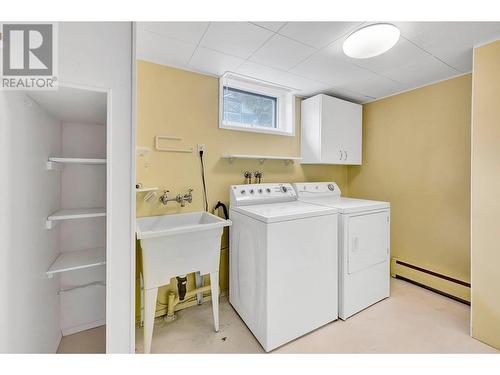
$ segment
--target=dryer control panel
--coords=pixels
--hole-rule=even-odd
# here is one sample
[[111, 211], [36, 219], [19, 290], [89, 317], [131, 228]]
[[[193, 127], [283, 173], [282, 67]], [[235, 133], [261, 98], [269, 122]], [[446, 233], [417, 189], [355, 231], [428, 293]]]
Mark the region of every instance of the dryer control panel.
[[297, 200], [297, 195], [291, 184], [287, 183], [264, 183], [260, 184], [254, 184], [234, 185], [230, 186], [230, 204], [233, 206], [241, 206], [246, 205], [261, 204], [292, 201]]
[[313, 183], [305, 182], [303, 183], [294, 183], [293, 185], [299, 197], [300, 196], [341, 196], [341, 190], [335, 182], [315, 182]]

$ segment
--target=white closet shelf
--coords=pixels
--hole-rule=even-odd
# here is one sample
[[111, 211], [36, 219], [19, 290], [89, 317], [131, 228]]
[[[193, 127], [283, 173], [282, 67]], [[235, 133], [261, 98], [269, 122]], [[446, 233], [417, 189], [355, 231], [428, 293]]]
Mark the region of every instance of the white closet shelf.
[[143, 187], [145, 188], [140, 188], [136, 189], [136, 191], [137, 193], [144, 192], [156, 191], [160, 188], [156, 187]]
[[98, 266], [106, 264], [105, 247], [100, 247], [98, 248], [86, 249], [82, 250], [66, 252], [61, 253], [47, 271], [47, 277], [52, 278], [54, 274], [75, 270]]
[[64, 164], [73, 164], [94, 165], [103, 165], [107, 163], [106, 159], [102, 158], [79, 158], [53, 157], [49, 157], [47, 164], [47, 170], [60, 170]]
[[47, 229], [52, 229], [53, 225], [58, 221], [65, 220], [80, 219], [98, 217], [106, 216], [106, 208], [86, 208], [84, 209], [71, 209], [59, 210], [48, 216], [46, 221], [46, 225]]
[[277, 156], [253, 155], [233, 154], [227, 154], [222, 156], [224, 157], [222, 158], [229, 159], [230, 164], [231, 163], [236, 159], [251, 159], [258, 160], [262, 164], [267, 160], [280, 160], [284, 161], [286, 166], [287, 165], [295, 161], [299, 161], [303, 158], [299, 157], [289, 156]]

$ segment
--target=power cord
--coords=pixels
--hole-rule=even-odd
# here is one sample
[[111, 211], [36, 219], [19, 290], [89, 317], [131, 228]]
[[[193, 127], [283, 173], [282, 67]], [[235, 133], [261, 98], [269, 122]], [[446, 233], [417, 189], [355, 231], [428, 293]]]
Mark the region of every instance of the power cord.
[[209, 212], [208, 204], [208, 200], [206, 187], [205, 176], [204, 162], [203, 157], [204, 151], [200, 149], [199, 153], [201, 165], [202, 182], [203, 186], [204, 199], [205, 207], [205, 211]]

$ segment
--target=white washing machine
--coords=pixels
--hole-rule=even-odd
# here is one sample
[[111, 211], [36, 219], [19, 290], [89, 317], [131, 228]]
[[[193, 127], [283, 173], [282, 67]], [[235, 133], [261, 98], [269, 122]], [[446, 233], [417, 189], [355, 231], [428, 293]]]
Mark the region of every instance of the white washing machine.
[[245, 323], [266, 351], [272, 350], [338, 318], [338, 270], [337, 231], [325, 230], [325, 228], [336, 228], [338, 224], [337, 209], [297, 201], [297, 193], [290, 184], [249, 184], [230, 186], [230, 217], [231, 221], [229, 258], [230, 270], [230, 302]]
[[299, 200], [328, 207], [337, 208], [339, 212], [338, 230], [339, 250], [339, 317], [344, 320], [390, 295], [390, 204], [386, 202], [341, 197], [341, 191], [335, 182], [322, 182], [320, 183], [298, 183], [294, 184]]

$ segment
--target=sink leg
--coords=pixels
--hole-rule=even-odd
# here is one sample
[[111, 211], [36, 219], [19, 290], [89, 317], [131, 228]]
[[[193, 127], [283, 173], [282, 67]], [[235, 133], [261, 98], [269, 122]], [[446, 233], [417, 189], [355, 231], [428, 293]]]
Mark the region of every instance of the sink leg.
[[214, 328], [217, 333], [219, 330], [219, 273], [217, 272], [212, 272], [214, 273], [210, 273], [211, 295], [212, 300], [212, 304], [214, 323]]
[[144, 318], [144, 344], [144, 353], [149, 354], [151, 350], [151, 346], [153, 331], [155, 314], [157, 297], [158, 288], [153, 288], [145, 290], [144, 295], [145, 299]]
[[[203, 285], [203, 279], [199, 271], [197, 272], [195, 272], [196, 289], [197, 288], [201, 288]], [[203, 293], [201, 292], [202, 293], [197, 293], [197, 301], [198, 305], [202, 304], [203, 302]]]

